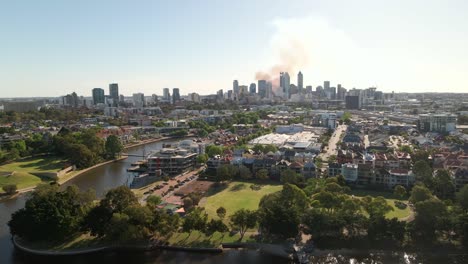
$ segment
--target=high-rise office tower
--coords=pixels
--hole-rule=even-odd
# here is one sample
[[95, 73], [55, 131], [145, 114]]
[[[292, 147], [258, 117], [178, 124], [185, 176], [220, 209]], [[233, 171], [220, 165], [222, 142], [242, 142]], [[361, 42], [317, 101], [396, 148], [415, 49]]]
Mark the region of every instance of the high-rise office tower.
[[346, 93], [346, 89], [345, 88], [340, 85], [342, 84], [338, 84], [337, 87], [337, 99], [340, 100], [344, 100], [345, 98]]
[[267, 83], [266, 96], [264, 97], [268, 98], [272, 98], [273, 97], [272, 84], [272, 83], [268, 81]]
[[140, 108], [145, 106], [145, 98], [143, 93], [134, 93], [132, 97], [133, 99], [133, 103], [135, 107]]
[[173, 88], [173, 94], [172, 96], [173, 100], [172, 100], [174, 104], [175, 104], [175, 103], [180, 101], [180, 93], [179, 88]]
[[240, 92], [239, 88], [239, 84], [237, 80], [234, 80], [233, 83], [233, 89], [234, 99], [238, 99]]
[[282, 90], [283, 94], [283, 96], [285, 99], [289, 99], [290, 97], [290, 78], [288, 73], [286, 72], [280, 72], [280, 86]]
[[100, 88], [94, 88], [92, 91], [93, 101], [94, 105], [100, 104], [100, 103], [104, 104], [105, 102], [104, 89]]
[[239, 93], [244, 96], [246, 96], [248, 93], [248, 86], [246, 85], [240, 85], [239, 88]]
[[306, 93], [311, 93], [312, 91], [313, 90], [311, 85], [305, 87], [307, 88], [305, 89]]
[[330, 87], [330, 81], [324, 81], [324, 85], [323, 88], [324, 90], [328, 90]]
[[109, 84], [109, 94], [111, 99], [112, 99], [114, 107], [115, 106], [117, 106], [119, 101], [119, 91], [118, 84], [116, 83], [113, 83]]
[[255, 83], [251, 83], [249, 87], [249, 90], [250, 94], [256, 94], [256, 85]]
[[170, 95], [169, 88], [163, 88], [163, 100], [168, 101], [170, 101]]
[[303, 73], [302, 75], [301, 71], [299, 71], [297, 79], [297, 83], [298, 93], [301, 93], [299, 94], [303, 93]]
[[267, 88], [267, 84], [266, 80], [258, 80], [258, 93], [261, 98], [267, 97], [266, 96]]

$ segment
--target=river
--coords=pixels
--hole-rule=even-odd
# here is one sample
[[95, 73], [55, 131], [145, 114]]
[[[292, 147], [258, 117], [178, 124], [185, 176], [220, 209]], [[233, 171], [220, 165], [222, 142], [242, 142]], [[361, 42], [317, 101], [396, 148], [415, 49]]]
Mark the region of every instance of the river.
[[[215, 255], [209, 254], [166, 251], [159, 251], [140, 253], [119, 252], [115, 253], [99, 253], [85, 256], [51, 257], [32, 256], [16, 250], [12, 245], [7, 224], [12, 213], [24, 206], [27, 194], [17, 198], [5, 201], [0, 203], [0, 263], [66, 263], [70, 264], [79, 263], [150, 263], [154, 264], [167, 263], [181, 264], [186, 263], [204, 264], [225, 263], [288, 263], [289, 261], [251, 250], [229, 250], [224, 253]], [[97, 195], [101, 196], [108, 190], [126, 183], [128, 175], [126, 169], [134, 162], [142, 158], [134, 157], [129, 157], [125, 160], [107, 164], [83, 174], [67, 182], [64, 186], [73, 184], [84, 190], [91, 188], [95, 189]], [[358, 255], [329, 255], [310, 260], [315, 263], [436, 263], [468, 263], [468, 258], [464, 256], [445, 256], [441, 257], [425, 256], [414, 254], [409, 255], [402, 252], [390, 255], [376, 255], [372, 254]], [[172, 143], [169, 141], [161, 141], [128, 149], [128, 154], [141, 155], [145, 152], [161, 148], [163, 143]]]

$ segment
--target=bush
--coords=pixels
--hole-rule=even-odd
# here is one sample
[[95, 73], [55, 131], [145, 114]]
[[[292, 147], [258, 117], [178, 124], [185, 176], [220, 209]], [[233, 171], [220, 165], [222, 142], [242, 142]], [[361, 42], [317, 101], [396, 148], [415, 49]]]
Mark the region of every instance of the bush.
[[250, 188], [255, 191], [257, 191], [261, 189], [262, 187], [262, 186], [257, 184], [253, 184], [249, 186], [251, 187]]
[[8, 184], [10, 185], [6, 185], [1, 188], [6, 192], [4, 193], [6, 193], [10, 195], [16, 193], [17, 191], [17, 185], [13, 184]]
[[408, 205], [400, 201], [394, 201], [394, 205], [398, 208], [402, 210], [405, 209], [406, 209], [407, 206]]

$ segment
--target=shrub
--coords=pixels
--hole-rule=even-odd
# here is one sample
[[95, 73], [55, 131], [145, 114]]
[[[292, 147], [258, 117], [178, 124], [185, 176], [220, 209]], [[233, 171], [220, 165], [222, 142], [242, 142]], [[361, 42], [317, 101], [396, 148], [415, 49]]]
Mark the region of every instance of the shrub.
[[408, 205], [400, 201], [394, 201], [395, 206], [398, 208], [404, 210], [402, 209], [406, 209], [407, 206]]
[[1, 188], [6, 192], [4, 193], [6, 193], [10, 195], [16, 193], [17, 191], [17, 185], [13, 184], [8, 184], [10, 185], [6, 185]]

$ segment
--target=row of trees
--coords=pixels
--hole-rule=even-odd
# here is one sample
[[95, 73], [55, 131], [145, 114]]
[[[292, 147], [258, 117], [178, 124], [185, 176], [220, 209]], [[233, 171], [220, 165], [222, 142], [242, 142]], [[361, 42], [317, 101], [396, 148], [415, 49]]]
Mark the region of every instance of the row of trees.
[[53, 152], [54, 154], [66, 157], [75, 165], [79, 168], [84, 168], [89, 167], [98, 163], [104, 159], [114, 159], [123, 150], [123, 146], [117, 136], [111, 135], [105, 140], [97, 136], [97, 129], [89, 129], [78, 132], [72, 132], [65, 128], [62, 129], [53, 139]]
[[72, 236], [84, 232], [88, 232], [95, 236], [110, 241], [121, 242], [136, 241], [149, 238], [154, 236], [166, 238], [177, 229], [181, 222], [178, 215], [170, 215], [156, 207], [162, 200], [149, 198], [147, 205], [143, 206], [139, 204], [137, 199], [131, 190], [123, 186], [110, 190], [99, 203], [94, 202], [96, 198], [94, 191], [80, 192], [77, 187], [71, 186], [63, 191], [59, 191], [57, 185], [40, 185], [27, 201], [25, 207], [14, 213], [9, 223], [11, 235], [17, 235], [30, 241], [63, 241], [68, 239]]
[[8, 161], [35, 154], [47, 153], [52, 155], [56, 155], [68, 158], [71, 162], [79, 168], [83, 168], [91, 166], [105, 159], [113, 159], [124, 149], [118, 137], [111, 135], [105, 140], [97, 136], [98, 129], [88, 129], [77, 132], [72, 132], [68, 129], [62, 128], [60, 132], [54, 136], [47, 134], [33, 134], [24, 140], [13, 141], [5, 145], [0, 152], [0, 162]]
[[344, 246], [337, 241], [348, 242], [348, 246], [355, 247], [351, 242], [360, 241], [366, 245], [399, 246], [414, 244], [433, 244], [451, 241], [460, 241], [468, 247], [468, 185], [457, 193], [455, 203], [448, 206], [431, 193], [424, 185], [416, 185], [411, 192], [410, 200], [414, 205], [415, 215], [413, 221], [407, 223], [394, 218], [389, 220], [384, 216], [393, 209], [383, 197], [369, 197], [357, 198], [347, 194], [349, 188], [338, 178], [329, 178], [327, 179], [310, 179], [303, 190], [292, 184], [285, 184], [281, 192], [270, 194], [262, 198], [258, 212], [259, 227], [262, 234], [285, 238], [296, 236], [302, 226], [302, 231], [313, 235], [314, 240], [323, 246]]
[[[94, 191], [80, 192], [76, 186], [69, 186], [63, 191], [59, 191], [57, 185], [40, 185], [27, 201], [25, 207], [19, 210], [13, 214], [9, 224], [11, 234], [32, 241], [62, 242], [75, 235], [85, 232], [104, 240], [118, 243], [134, 241], [143, 241], [153, 237], [163, 240], [167, 239], [181, 227], [181, 231], [190, 232], [197, 230], [211, 236], [215, 232], [227, 232], [229, 229], [223, 221], [226, 215], [226, 209], [220, 207], [217, 211], [219, 218], [208, 221], [208, 216], [202, 207], [191, 207], [183, 220], [176, 214], [171, 215], [156, 206], [161, 203], [161, 198], [154, 196], [149, 197], [145, 206], [140, 205], [136, 197], [131, 190], [124, 186], [118, 187], [107, 192], [104, 198], [97, 203]], [[242, 238], [248, 229], [255, 227], [257, 222], [257, 214], [253, 211], [242, 209], [233, 214], [229, 219], [232, 229], [238, 231]]]

